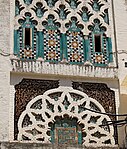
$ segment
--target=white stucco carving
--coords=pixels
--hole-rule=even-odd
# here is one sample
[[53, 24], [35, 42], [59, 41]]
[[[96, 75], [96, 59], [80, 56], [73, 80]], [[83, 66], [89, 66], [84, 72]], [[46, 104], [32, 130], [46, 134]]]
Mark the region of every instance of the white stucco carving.
[[[43, 142], [46, 143], [50, 143], [50, 138], [52, 137], [47, 134], [47, 133], [50, 129], [49, 123], [51, 122], [55, 122], [55, 116], [62, 116], [62, 117], [66, 114], [73, 118], [73, 117], [77, 117], [79, 123], [83, 123], [84, 125], [83, 132], [87, 132], [85, 137], [83, 137], [83, 145], [89, 146], [93, 145], [96, 146], [100, 146], [107, 145], [106, 141], [109, 141], [108, 145], [113, 145], [115, 144], [114, 137], [113, 138], [114, 131], [113, 126], [99, 126], [104, 124], [108, 121], [110, 121], [110, 118], [106, 115], [101, 114], [89, 111], [84, 108], [86, 108], [99, 112], [105, 113], [105, 111], [103, 107], [94, 99], [90, 98], [84, 93], [80, 91], [74, 89], [70, 87], [59, 87], [59, 88], [46, 91], [43, 95], [38, 96], [31, 100], [28, 104], [25, 111], [22, 113], [19, 119], [18, 126], [19, 131], [18, 138], [19, 141], [23, 141], [23, 139], [24, 135], [28, 140], [35, 142], [39, 140], [37, 139], [43, 138]], [[55, 94], [56, 96], [53, 95]]]

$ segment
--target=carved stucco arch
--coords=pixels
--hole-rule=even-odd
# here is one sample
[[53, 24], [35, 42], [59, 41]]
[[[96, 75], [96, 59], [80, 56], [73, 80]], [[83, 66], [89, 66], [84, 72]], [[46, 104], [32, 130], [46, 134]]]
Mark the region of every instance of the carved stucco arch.
[[[115, 145], [114, 136], [113, 138], [114, 130], [113, 126], [104, 126], [106, 127], [98, 126], [105, 123], [111, 119], [106, 115], [104, 115], [97, 113], [92, 112], [84, 109], [83, 107], [105, 113], [105, 111], [101, 104], [94, 99], [89, 97], [84, 93], [80, 91], [74, 89], [70, 87], [59, 87], [59, 88], [46, 91], [43, 95], [40, 95], [31, 100], [26, 107], [26, 109], [21, 115], [19, 119], [18, 126], [19, 131], [18, 136], [18, 140], [21, 141], [26, 140], [22, 138], [24, 137], [33, 142], [37, 142], [41, 139], [44, 143], [50, 143], [51, 136], [47, 135], [47, 131], [51, 130], [48, 124], [55, 121], [55, 116], [59, 116], [64, 117], [65, 114], [67, 114], [71, 117], [77, 117], [78, 119], [78, 123], [83, 123], [84, 127], [82, 131], [86, 131], [86, 135], [87, 136], [83, 137], [83, 145], [90, 146], [92, 145], [97, 146], [111, 145]], [[68, 103], [69, 104], [64, 104], [65, 96], [67, 97]], [[59, 96], [55, 98], [54, 94]], [[90, 119], [95, 119], [94, 122]], [[48, 117], [47, 115], [46, 113], [48, 113]], [[40, 118], [38, 117], [36, 116], [40, 116]], [[67, 106], [66, 108], [64, 107]]]
[[[82, 24], [84, 25], [84, 29], [82, 31], [87, 35], [91, 32], [88, 29], [88, 25], [92, 23], [94, 19], [98, 18], [105, 27], [106, 25], [107, 31], [106, 33], [109, 38], [110, 36], [110, 26], [105, 23], [103, 18], [99, 15], [102, 14], [104, 11], [104, 9], [110, 9], [110, 3], [105, 1], [106, 0], [100, 0], [100, 2], [104, 4], [103, 8], [102, 6], [100, 11], [99, 9], [99, 12], [94, 11], [90, 5], [87, 3], [91, 1], [89, 0], [77, 0], [81, 2], [77, 7], [76, 9], [70, 9], [70, 5], [64, 0], [62, 2], [60, 1], [56, 1], [55, 6], [55, 7], [50, 8], [47, 4], [45, 0], [40, 0], [39, 2], [43, 3], [43, 5], [48, 11], [44, 13], [44, 15], [41, 19], [36, 16], [36, 13], [30, 8], [34, 8], [34, 7], [38, 1], [39, 0], [35, 0], [31, 2], [33, 3], [29, 5], [26, 5], [24, 2], [24, 0], [20, 0], [20, 3], [24, 8], [20, 13], [19, 15], [15, 17], [15, 29], [17, 29], [21, 26], [20, 25], [18, 22], [19, 19], [24, 17], [26, 12], [30, 12], [31, 13], [33, 18], [38, 22], [37, 26], [36, 26], [38, 31], [40, 31], [45, 28], [42, 25], [42, 20], [48, 19], [47, 18], [49, 14], [53, 14], [54, 15], [56, 20], [61, 23], [61, 25], [60, 29], [62, 33], [64, 33], [68, 30], [67, 29], [65, 26], [66, 22], [67, 24], [69, 20], [70, 22], [71, 17], [76, 16], [78, 21]], [[59, 17], [59, 15], [55, 12], [54, 11], [57, 7], [58, 9], [60, 4], [62, 4], [66, 6], [66, 7], [70, 12], [65, 20], [61, 20]], [[93, 15], [90, 18], [88, 22], [84, 22], [82, 19], [82, 18], [78, 13], [82, 8], [82, 6], [86, 6]]]

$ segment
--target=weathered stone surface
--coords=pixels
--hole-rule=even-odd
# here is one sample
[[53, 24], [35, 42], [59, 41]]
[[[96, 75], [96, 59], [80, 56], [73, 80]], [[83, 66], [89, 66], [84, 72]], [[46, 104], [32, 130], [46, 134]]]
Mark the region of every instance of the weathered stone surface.
[[10, 103], [9, 96], [9, 81], [10, 67], [9, 56], [5, 56], [6, 55], [5, 52], [8, 55], [10, 48], [10, 17], [9, 19], [10, 13], [10, 0], [0, 0], [0, 35], [0, 53], [4, 53], [2, 54], [4, 55], [0, 54], [0, 140], [3, 141], [8, 141], [9, 134], [8, 136], [9, 128], [9, 101]]
[[108, 146], [100, 147], [96, 147], [94, 148], [94, 147], [78, 146], [73, 146], [59, 145], [60, 146], [48, 144], [36, 143], [24, 143], [16, 142], [12, 143], [8, 142], [2, 142], [0, 146], [0, 149], [119, 149], [118, 148], [117, 146], [113, 147]]

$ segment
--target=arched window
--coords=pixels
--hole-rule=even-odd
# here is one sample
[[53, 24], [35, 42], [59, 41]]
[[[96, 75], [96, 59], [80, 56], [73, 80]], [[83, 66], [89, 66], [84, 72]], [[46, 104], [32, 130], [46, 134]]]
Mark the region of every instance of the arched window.
[[38, 36], [37, 31], [35, 27], [37, 25], [37, 21], [31, 19], [31, 15], [30, 13], [26, 13], [24, 19], [19, 19], [18, 21], [21, 26], [20, 26], [18, 30], [15, 30], [15, 35], [14, 33], [15, 39], [15, 45], [14, 50], [15, 54], [16, 54], [22, 59], [26, 59], [30, 60], [32, 59], [36, 59], [38, 46], [37, 44], [38, 40], [37, 42]]
[[111, 44], [111, 40], [110, 38], [106, 36], [105, 31], [106, 33], [106, 27], [102, 26], [102, 25], [99, 20], [100, 19], [94, 19], [94, 21], [93, 25], [89, 25], [88, 28], [91, 31], [89, 35], [89, 43], [90, 59], [91, 63], [98, 66], [105, 66], [109, 64], [112, 60], [112, 54], [111, 56], [112, 52], [111, 54], [112, 49]]

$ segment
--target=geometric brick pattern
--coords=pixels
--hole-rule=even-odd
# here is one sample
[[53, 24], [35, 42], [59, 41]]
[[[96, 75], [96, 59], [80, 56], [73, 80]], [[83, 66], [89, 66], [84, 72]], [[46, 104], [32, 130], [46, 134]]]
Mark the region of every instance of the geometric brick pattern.
[[56, 62], [60, 61], [60, 31], [58, 30], [45, 30], [43, 31], [44, 35], [44, 42], [43, 40], [44, 44], [44, 60], [49, 61]]
[[80, 32], [75, 32], [67, 31], [66, 36], [67, 34], [67, 47], [68, 61], [71, 63], [75, 62], [78, 63], [83, 63], [84, 61], [84, 54], [83, 39], [83, 34]]
[[23, 28], [19, 28], [18, 32], [19, 34], [19, 45], [20, 51], [22, 51], [23, 39]]

